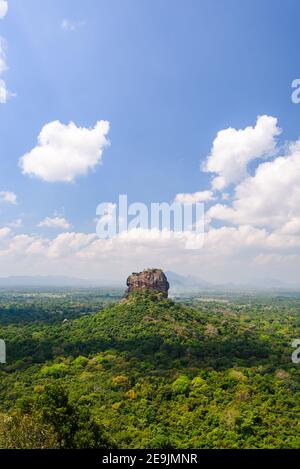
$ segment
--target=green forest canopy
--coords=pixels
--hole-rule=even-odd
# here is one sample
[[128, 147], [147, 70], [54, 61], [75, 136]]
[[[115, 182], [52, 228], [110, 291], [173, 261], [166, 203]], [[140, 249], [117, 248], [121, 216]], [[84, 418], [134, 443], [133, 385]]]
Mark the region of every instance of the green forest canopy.
[[69, 294], [48, 295], [41, 300], [40, 294], [29, 298], [27, 306], [15, 296], [7, 295], [0, 303], [0, 337], [6, 341], [8, 359], [6, 365], [1, 365], [0, 397], [0, 447], [77, 447], [160, 448], [299, 448], [300, 394], [300, 366], [291, 362], [291, 341], [299, 336], [299, 297], [237, 298], [226, 301], [198, 301], [196, 297], [184, 302], [176, 302], [149, 295], [133, 294], [128, 302], [117, 303], [115, 298], [106, 295], [95, 299], [95, 292], [78, 294], [74, 299], [74, 291], [71, 302]]

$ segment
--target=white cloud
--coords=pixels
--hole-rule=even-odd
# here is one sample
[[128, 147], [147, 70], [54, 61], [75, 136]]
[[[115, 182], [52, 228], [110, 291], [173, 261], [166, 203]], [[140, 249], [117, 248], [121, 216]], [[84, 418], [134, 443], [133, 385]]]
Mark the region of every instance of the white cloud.
[[7, 0], [0, 0], [0, 19], [4, 18], [6, 16], [8, 9], [8, 4]]
[[276, 145], [276, 137], [280, 134], [281, 130], [277, 125], [277, 118], [265, 115], [257, 117], [256, 126], [237, 130], [233, 128], [229, 128], [219, 131], [215, 139], [210, 153], [203, 167], [204, 171], [216, 174], [212, 182], [213, 189], [218, 190], [222, 190], [229, 185], [233, 183], [237, 183], [247, 176], [247, 167], [250, 161], [267, 156], [274, 153]]
[[195, 203], [200, 202], [198, 203], [210, 201], [215, 199], [213, 192], [209, 190], [205, 190], [207, 191], [203, 191], [192, 193], [180, 193], [176, 195], [175, 202], [182, 203]]
[[[6, 43], [4, 39], [0, 37], [0, 77], [8, 68], [6, 61], [6, 55], [5, 51], [6, 47]], [[0, 104], [5, 104], [10, 97], [15, 96], [14, 94], [8, 91], [5, 81], [1, 78], [0, 79]]]
[[273, 161], [261, 163], [257, 168], [254, 176], [245, 178], [235, 189], [235, 194], [233, 200], [232, 206], [218, 204], [212, 207], [208, 212], [209, 217], [234, 223], [235, 224], [249, 224], [261, 226], [268, 226], [286, 233], [293, 233], [298, 232], [300, 220], [300, 139], [295, 143], [290, 144], [286, 155], [277, 157]]
[[[186, 233], [180, 237], [172, 237], [167, 231], [135, 229], [120, 234], [108, 240], [99, 239], [92, 233], [69, 232], [60, 234], [53, 239], [26, 235], [14, 235], [6, 231], [5, 236], [0, 244], [0, 257], [4, 259], [2, 276], [4, 272], [21, 274], [30, 268], [31, 274], [54, 274], [59, 272], [65, 275], [75, 275], [92, 278], [100, 278], [102, 273], [105, 279], [124, 280], [129, 273], [146, 267], [159, 266], [167, 270], [173, 270], [188, 274], [195, 274], [214, 281], [235, 281], [239, 282], [256, 273], [258, 269], [264, 269], [263, 274], [274, 274], [273, 269], [278, 267], [279, 277], [284, 275], [300, 282], [299, 262], [294, 261], [294, 270], [290, 272], [281, 272], [276, 262], [279, 256], [296, 256], [300, 246], [300, 236], [276, 234], [263, 229], [245, 225], [237, 227], [212, 228], [207, 232], [204, 247], [198, 250], [185, 250], [186, 239], [192, 239], [195, 233]], [[266, 263], [253, 262], [261, 256], [270, 257], [270, 262]], [[270, 256], [274, 254], [274, 264]]]
[[9, 227], [2, 227], [4, 228], [0, 228], [0, 239], [5, 238], [9, 235], [11, 231]]
[[40, 239], [25, 234], [21, 234], [16, 236], [11, 236], [8, 241], [5, 247], [0, 250], [0, 257], [4, 257], [12, 261], [21, 262], [26, 259], [32, 264], [32, 254], [38, 252], [36, 248], [37, 244], [40, 246], [39, 254], [42, 254], [47, 242], [46, 240]]
[[[106, 280], [124, 280], [130, 272], [153, 266], [199, 276], [213, 282], [240, 282], [270, 277], [300, 284], [300, 140], [288, 146], [284, 155], [275, 157], [270, 161], [261, 162], [252, 176], [247, 175], [245, 162], [250, 153], [243, 157], [239, 168], [244, 167], [243, 180], [238, 179], [236, 187], [228, 193], [223, 193], [223, 200], [209, 209], [207, 215], [209, 223], [206, 230], [203, 248], [198, 250], [185, 250], [186, 242], [193, 239], [194, 233], [185, 233], [181, 236], [171, 236], [168, 231], [133, 229], [128, 232], [124, 231], [110, 239], [99, 239], [94, 233], [64, 232], [51, 239], [41, 236], [15, 235], [6, 228], [0, 235], [0, 255], [3, 274], [0, 267], [0, 275], [25, 274], [29, 271], [33, 274], [59, 274], [98, 279], [101, 275]], [[68, 127], [58, 123], [62, 128], [59, 144], [53, 138], [39, 141], [37, 162], [46, 160], [46, 166], [54, 161], [55, 170], [51, 168], [52, 180], [56, 180], [58, 172], [57, 167], [63, 158], [49, 159], [48, 150], [44, 153], [44, 147], [49, 144], [52, 156], [55, 153], [53, 149], [64, 147], [63, 155], [71, 155], [73, 151], [73, 130], [69, 136]], [[177, 194], [178, 201], [212, 200], [214, 196], [212, 190], [189, 194]], [[277, 123], [276, 118], [273, 122], [273, 131], [269, 131], [269, 144], [262, 142], [264, 138], [254, 145], [252, 138], [248, 139], [252, 147], [274, 150], [274, 139], [271, 135], [276, 133]], [[108, 204], [108, 209], [104, 216], [109, 218], [116, 205]], [[73, 180], [76, 175], [66, 179], [66, 174], [70, 174], [63, 165], [63, 180]], [[90, 138], [90, 129], [79, 129], [73, 124], [77, 139], [77, 131], [85, 130]], [[258, 133], [259, 124], [250, 129], [250, 134]], [[92, 150], [88, 149], [88, 154], [94, 154], [94, 145]], [[82, 139], [79, 131], [78, 140], [80, 144]], [[54, 214], [53, 218], [60, 218], [60, 214]], [[79, 144], [80, 152], [86, 151]], [[260, 130], [265, 131], [265, 123]], [[261, 158], [266, 156], [260, 151]], [[220, 220], [217, 225], [214, 219]]]
[[55, 228], [57, 228], [66, 230], [70, 229], [72, 225], [68, 222], [65, 218], [56, 216], [57, 217], [47, 217], [38, 224], [38, 227]]
[[[4, 40], [0, 37], [0, 75], [4, 72], [5, 72], [7, 68], [5, 50], [5, 44]], [[9, 93], [7, 89], [6, 84], [4, 80], [0, 78], [0, 104], [4, 104], [6, 103], [9, 96]], [[1, 15], [1, 2], [0, 4], [0, 17]]]
[[8, 226], [12, 228], [19, 228], [23, 226], [23, 220], [20, 218], [17, 219], [12, 221], [13, 222], [8, 223]]
[[106, 137], [109, 131], [109, 122], [105, 121], [98, 121], [94, 128], [88, 128], [78, 127], [72, 122], [67, 125], [62, 124], [58, 121], [54, 121], [45, 125], [42, 129], [38, 137], [38, 145], [20, 159], [19, 163], [23, 173], [24, 174], [37, 177], [48, 182], [72, 182], [78, 177], [84, 175], [101, 163], [102, 155], [104, 148], [108, 146], [109, 142]]
[[292, 217], [282, 226], [281, 231], [282, 233], [289, 234], [300, 234], [300, 216], [296, 217]]
[[96, 238], [96, 234], [74, 233], [63, 233], [59, 235], [53, 240], [49, 243], [48, 248], [46, 255], [51, 258], [62, 258], [70, 256], [75, 256], [79, 253]]
[[0, 104], [5, 104], [7, 101], [10, 95], [10, 94], [6, 87], [6, 84], [4, 80], [0, 79]]
[[17, 203], [17, 197], [15, 193], [8, 191], [1, 191], [0, 194], [0, 202], [3, 202], [16, 205]]
[[62, 30], [72, 32], [84, 26], [85, 26], [86, 22], [82, 20], [80, 21], [75, 21], [65, 18], [61, 23], [61, 28]]

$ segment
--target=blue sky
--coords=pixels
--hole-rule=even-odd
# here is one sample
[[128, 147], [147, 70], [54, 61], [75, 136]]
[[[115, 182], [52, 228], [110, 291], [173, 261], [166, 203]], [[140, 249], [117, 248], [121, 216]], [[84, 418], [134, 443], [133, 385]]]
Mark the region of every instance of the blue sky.
[[[200, 164], [206, 160], [218, 132], [229, 127], [240, 129], [255, 125], [257, 116], [263, 115], [276, 117], [282, 133], [276, 137], [278, 151], [289, 141], [297, 141], [300, 134], [300, 107], [291, 102], [291, 82], [300, 76], [299, 51], [299, 23], [300, 5], [298, 1], [254, 0], [190, 0], [184, 1], [171, 0], [67, 0], [8, 0], [8, 12], [0, 22], [0, 35], [5, 41], [6, 62], [9, 68], [2, 75], [7, 87], [15, 95], [0, 105], [0, 156], [1, 160], [0, 191], [16, 193], [18, 204], [0, 203], [0, 227], [6, 228], [16, 219], [22, 219], [22, 227], [14, 229], [10, 236], [24, 235], [45, 239], [58, 236], [59, 232], [37, 226], [46, 217], [63, 216], [72, 226], [72, 232], [87, 234], [95, 231], [94, 217], [97, 203], [107, 201], [116, 202], [119, 194], [126, 193], [130, 201], [153, 202], [172, 201], [176, 194], [210, 190], [213, 173], [200, 171]], [[45, 125], [54, 121], [67, 125], [71, 120], [78, 127], [93, 128], [99, 120], [110, 121], [108, 137], [111, 144], [103, 150], [102, 164], [71, 182], [50, 182], [22, 173], [19, 163], [20, 158], [36, 146], [38, 136]], [[19, 268], [18, 263], [11, 261], [10, 274], [26, 273], [26, 264]], [[249, 162], [248, 173], [253, 176], [260, 161], [254, 158]], [[203, 276], [194, 259], [185, 269]], [[254, 267], [251, 275], [269, 275], [268, 268]], [[128, 261], [124, 268], [139, 267], [148, 260], [146, 256], [132, 264]], [[229, 259], [220, 268], [215, 280], [222, 281]], [[37, 265], [36, 273], [51, 273], [61, 270], [59, 263], [49, 272], [43, 270]], [[215, 227], [228, 226], [229, 220], [215, 218]], [[182, 260], [176, 266], [165, 260], [164, 267], [180, 270]], [[87, 270], [78, 266], [75, 274], [87, 277]], [[225, 190], [232, 195], [239, 180]], [[233, 279], [240, 277], [240, 266], [234, 269]], [[259, 230], [257, 223], [247, 220], [247, 224]], [[279, 229], [270, 223], [269, 234]], [[287, 217], [297, 218], [298, 214], [291, 211]], [[71, 269], [64, 264], [63, 271], [68, 274]], [[214, 203], [220, 202], [222, 196], [218, 193]], [[299, 256], [296, 248], [288, 255]], [[269, 158], [274, 159], [275, 152], [270, 152]], [[261, 256], [258, 249], [253, 256]], [[112, 276], [116, 266], [111, 267]], [[5, 275], [0, 266], [0, 275]]]

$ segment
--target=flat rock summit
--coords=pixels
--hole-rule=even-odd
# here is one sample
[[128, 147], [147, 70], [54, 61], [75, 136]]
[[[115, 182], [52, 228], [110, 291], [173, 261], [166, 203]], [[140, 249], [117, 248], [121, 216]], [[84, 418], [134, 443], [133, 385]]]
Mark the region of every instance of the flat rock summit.
[[132, 292], [145, 292], [147, 291], [161, 293], [164, 298], [168, 297], [169, 284], [166, 277], [164, 273], [161, 269], [147, 269], [139, 273], [132, 273], [127, 279], [127, 287], [126, 294], [127, 298]]

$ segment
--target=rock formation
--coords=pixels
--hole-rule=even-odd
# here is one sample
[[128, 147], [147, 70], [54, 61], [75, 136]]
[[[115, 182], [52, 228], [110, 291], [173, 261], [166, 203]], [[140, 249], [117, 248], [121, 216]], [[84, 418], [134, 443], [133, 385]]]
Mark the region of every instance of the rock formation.
[[142, 272], [138, 273], [134, 273], [129, 276], [126, 283], [128, 288], [126, 292], [127, 297], [133, 292], [156, 292], [161, 294], [164, 298], [168, 297], [169, 284], [165, 275], [161, 269], [147, 269]]

